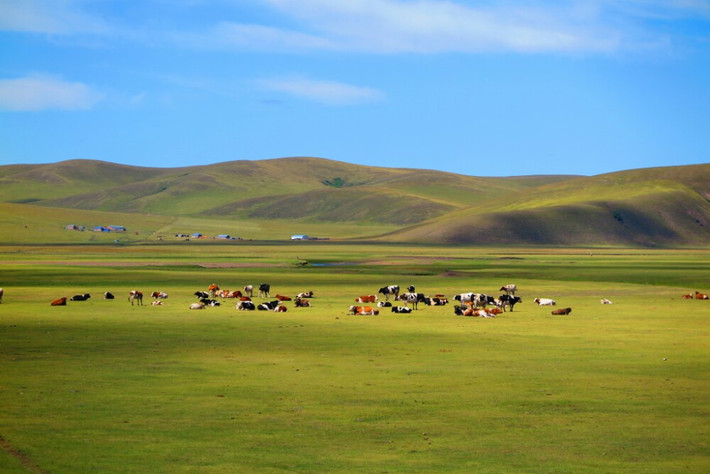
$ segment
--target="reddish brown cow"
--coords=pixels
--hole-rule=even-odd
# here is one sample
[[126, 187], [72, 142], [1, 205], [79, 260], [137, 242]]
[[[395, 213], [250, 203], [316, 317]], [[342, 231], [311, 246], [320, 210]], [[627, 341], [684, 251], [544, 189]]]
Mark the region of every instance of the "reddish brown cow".
[[568, 307], [569, 308], [559, 309], [554, 310], [550, 313], [553, 315], [568, 315], [571, 313], [572, 309]]
[[354, 306], [350, 306], [348, 314], [359, 315], [378, 315], [379, 311], [374, 309], [369, 306], [358, 306], [352, 305]]
[[377, 296], [375, 295], [364, 295], [366, 296], [361, 296], [355, 299], [355, 302], [362, 303], [373, 303], [377, 301]]
[[279, 294], [275, 294], [277, 295], [275, 296], [278, 301], [291, 301], [292, 299], [291, 297], [285, 296]]
[[702, 300], [708, 300], [709, 298], [708, 294], [704, 294], [697, 291], [695, 291], [695, 299]]
[[61, 297], [61, 298], [53, 300], [51, 303], [51, 306], [62, 306], [66, 305], [67, 297]]

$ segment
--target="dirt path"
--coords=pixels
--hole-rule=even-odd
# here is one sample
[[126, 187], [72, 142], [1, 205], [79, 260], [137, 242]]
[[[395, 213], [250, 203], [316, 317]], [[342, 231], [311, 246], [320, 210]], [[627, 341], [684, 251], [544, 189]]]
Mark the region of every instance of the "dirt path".
[[16, 448], [0, 435], [0, 449], [6, 452], [19, 461], [28, 471], [38, 473], [45, 473], [47, 472], [40, 467], [28, 456]]

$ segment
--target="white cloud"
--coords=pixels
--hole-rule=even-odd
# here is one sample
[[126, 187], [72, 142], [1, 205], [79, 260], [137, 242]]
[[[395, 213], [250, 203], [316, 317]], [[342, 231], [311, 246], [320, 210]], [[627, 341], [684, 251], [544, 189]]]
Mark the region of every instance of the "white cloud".
[[0, 30], [54, 34], [66, 34], [105, 33], [111, 29], [102, 19], [82, 12], [80, 2], [68, 0], [0, 0]]
[[288, 77], [277, 79], [266, 79], [258, 81], [260, 86], [269, 90], [279, 92], [328, 105], [353, 105], [377, 101], [384, 98], [384, 94], [380, 91], [372, 88], [355, 86], [335, 81], [314, 80], [303, 77]]
[[52, 77], [39, 76], [0, 80], [0, 109], [11, 111], [37, 111], [50, 109], [79, 110], [89, 109], [103, 99], [103, 95], [82, 83], [74, 82], [67, 82]]
[[487, 3], [471, 6], [465, 2], [426, 0], [413, 1], [391, 0], [302, 0], [296, 2], [289, 0], [264, 0], [270, 5], [287, 15], [300, 21], [303, 27], [310, 29], [312, 37], [321, 37], [324, 44], [339, 44], [339, 49], [370, 52], [399, 53], [473, 52], [496, 51], [542, 52], [557, 51], [610, 51], [619, 48], [621, 32], [601, 23], [595, 9], [577, 7], [575, 3], [565, 6], [544, 4], [540, 6], [526, 6], [530, 3], [507, 2]]

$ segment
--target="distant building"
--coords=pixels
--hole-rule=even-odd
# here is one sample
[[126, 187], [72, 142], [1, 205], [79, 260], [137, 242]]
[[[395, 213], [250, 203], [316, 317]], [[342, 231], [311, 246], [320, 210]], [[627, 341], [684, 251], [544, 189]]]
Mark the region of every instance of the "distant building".
[[95, 232], [110, 232], [110, 229], [107, 228], [103, 226], [97, 226], [93, 228], [94, 233]]
[[230, 240], [231, 238], [231, 236], [227, 234], [222, 234], [218, 235], [214, 238], [219, 239]]
[[295, 234], [291, 236], [291, 240], [308, 240], [311, 238], [307, 235], [303, 234]]
[[203, 234], [199, 233], [194, 233], [190, 236], [193, 238], [199, 238], [203, 237]]
[[125, 226], [110, 225], [106, 227], [110, 230], [108, 231], [121, 232], [125, 232], [126, 230]]

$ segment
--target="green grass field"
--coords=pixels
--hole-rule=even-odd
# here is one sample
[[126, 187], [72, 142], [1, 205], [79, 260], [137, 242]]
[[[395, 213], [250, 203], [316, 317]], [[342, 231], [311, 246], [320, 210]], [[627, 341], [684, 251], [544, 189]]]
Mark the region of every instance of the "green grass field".
[[[0, 472], [707, 472], [710, 468], [710, 301], [681, 300], [682, 293], [710, 291], [710, 250], [507, 248], [333, 242], [115, 245], [0, 246], [0, 285], [5, 289], [0, 312]], [[379, 316], [352, 316], [345, 314], [357, 295], [375, 294], [382, 285], [398, 284], [428, 294], [474, 291], [497, 295], [499, 286], [516, 282], [524, 302], [496, 319], [455, 317], [452, 305], [421, 308], [410, 315], [395, 315], [383, 307]], [[234, 300], [197, 312], [186, 308], [212, 282], [230, 290], [263, 282], [272, 283], [272, 295], [314, 290], [313, 308], [289, 308], [287, 313], [235, 311]], [[162, 306], [131, 306], [126, 299], [130, 289], [166, 291], [170, 296]], [[574, 309], [569, 316], [551, 316], [549, 307], [537, 307], [531, 300], [546, 296]], [[51, 299], [89, 292], [91, 300], [50, 308]], [[102, 300], [104, 290], [116, 294], [116, 300]], [[601, 305], [600, 298], [608, 298], [615, 304]]]

